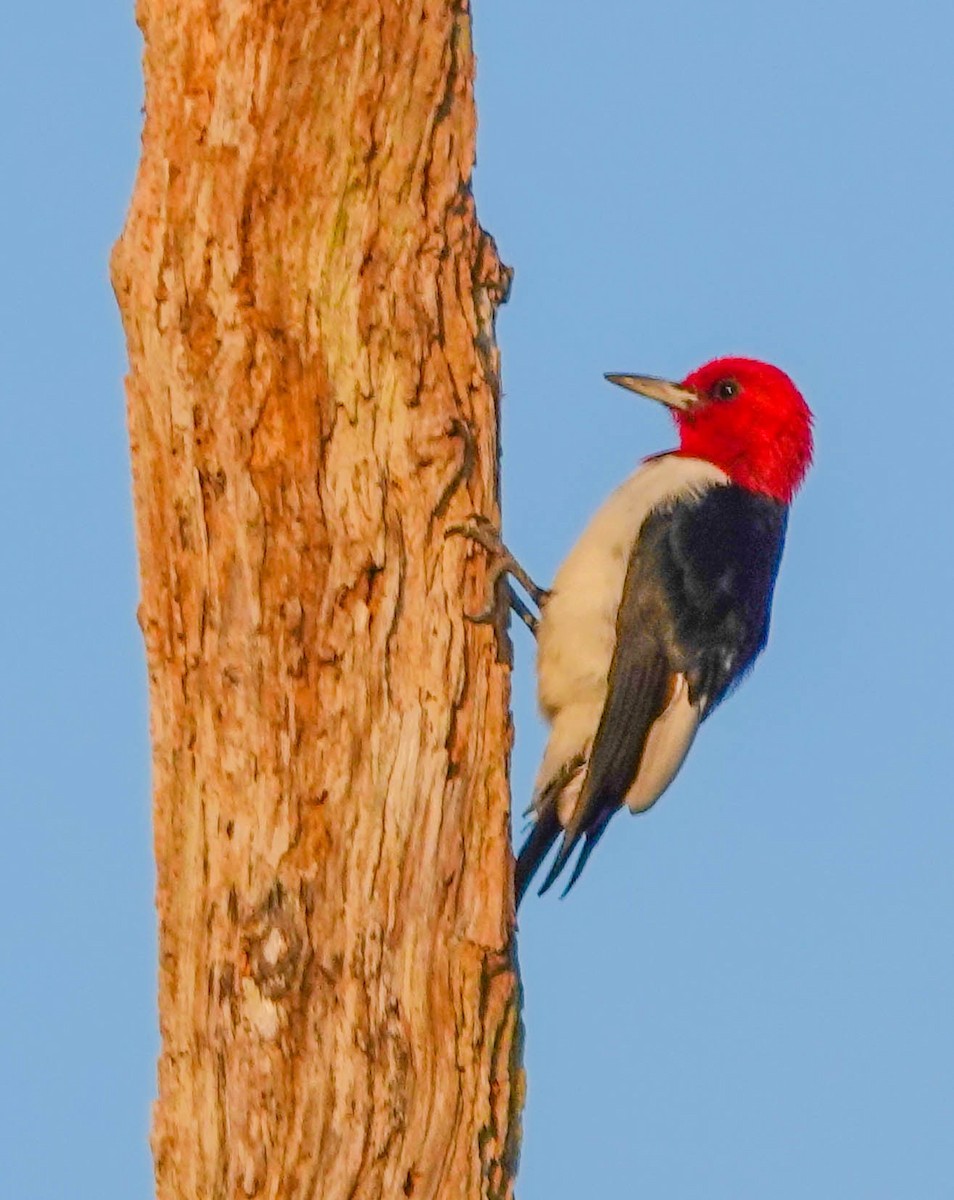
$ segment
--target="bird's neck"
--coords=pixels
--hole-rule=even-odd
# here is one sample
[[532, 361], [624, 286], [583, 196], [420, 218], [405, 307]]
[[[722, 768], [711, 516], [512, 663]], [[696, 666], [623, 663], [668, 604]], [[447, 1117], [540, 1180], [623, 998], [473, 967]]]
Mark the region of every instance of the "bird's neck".
[[765, 495], [783, 504], [789, 504], [801, 483], [810, 461], [810, 447], [804, 447], [783, 433], [775, 435], [767, 431], [753, 436], [749, 430], [744, 438], [731, 428], [724, 431], [707, 430], [698, 432], [688, 425], [681, 429], [679, 455], [708, 461], [726, 473], [732, 482], [753, 492]]

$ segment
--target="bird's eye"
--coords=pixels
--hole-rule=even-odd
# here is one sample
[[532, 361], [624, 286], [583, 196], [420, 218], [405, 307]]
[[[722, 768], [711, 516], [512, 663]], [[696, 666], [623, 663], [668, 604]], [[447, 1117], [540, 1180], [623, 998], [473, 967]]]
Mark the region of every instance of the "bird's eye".
[[714, 399], [726, 401], [732, 398], [739, 392], [739, 386], [734, 380], [726, 379], [716, 383], [712, 389], [712, 395]]

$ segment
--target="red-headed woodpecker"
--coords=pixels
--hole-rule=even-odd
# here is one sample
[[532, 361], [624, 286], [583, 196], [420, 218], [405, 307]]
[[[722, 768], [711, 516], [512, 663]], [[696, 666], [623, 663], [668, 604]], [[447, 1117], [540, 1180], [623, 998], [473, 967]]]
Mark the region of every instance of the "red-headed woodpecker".
[[573, 885], [613, 814], [625, 804], [634, 813], [650, 808], [674, 779], [702, 722], [750, 668], [767, 641], [773, 590], [784, 542], [789, 507], [812, 458], [811, 412], [790, 378], [774, 366], [743, 358], [723, 358], [702, 366], [678, 384], [643, 376], [608, 374], [609, 381], [669, 406], [679, 433], [679, 449], [648, 458], [600, 508], [556, 574], [551, 591], [539, 589], [486, 528], [469, 532], [499, 556], [494, 580], [505, 570], [527, 589], [542, 611], [538, 622], [511, 589], [511, 604], [538, 636], [538, 701], [551, 730], [533, 796], [534, 826], [518, 855], [516, 882], [518, 903], [550, 848], [562, 834], [559, 848], [540, 891], [545, 893], [566, 866], [575, 848], [583, 842], [566, 890]]

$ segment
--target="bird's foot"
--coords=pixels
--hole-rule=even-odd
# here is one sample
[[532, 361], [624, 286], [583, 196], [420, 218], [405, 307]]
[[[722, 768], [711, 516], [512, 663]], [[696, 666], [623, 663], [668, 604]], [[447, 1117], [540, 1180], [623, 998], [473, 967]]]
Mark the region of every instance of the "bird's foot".
[[513, 588], [506, 576], [513, 577], [528, 594], [538, 609], [542, 610], [550, 593], [536, 584], [503, 543], [497, 530], [487, 518], [475, 514], [466, 522], [450, 527], [446, 536], [457, 535], [476, 542], [488, 552], [491, 560], [488, 572], [486, 604], [478, 613], [466, 614], [469, 620], [478, 624], [493, 624], [499, 628], [501, 620], [506, 621], [508, 610], [512, 609], [536, 636], [539, 619]]

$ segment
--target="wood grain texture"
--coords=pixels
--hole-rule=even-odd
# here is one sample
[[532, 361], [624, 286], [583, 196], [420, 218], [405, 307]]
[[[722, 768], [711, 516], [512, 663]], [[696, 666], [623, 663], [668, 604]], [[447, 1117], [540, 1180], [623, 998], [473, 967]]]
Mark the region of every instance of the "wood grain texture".
[[146, 86], [143, 152], [129, 216], [111, 265], [129, 347], [128, 408], [153, 738], [161, 1048], [152, 1138], [159, 1198], [508, 1197], [512, 1192], [523, 1090], [508, 818], [509, 678], [489, 630], [466, 625], [462, 611], [479, 606], [485, 570], [483, 555], [443, 531], [473, 511], [498, 520], [498, 364], [492, 323], [510, 279], [477, 221], [469, 183], [474, 157], [473, 58], [467, 4], [447, 0], [139, 0]]

